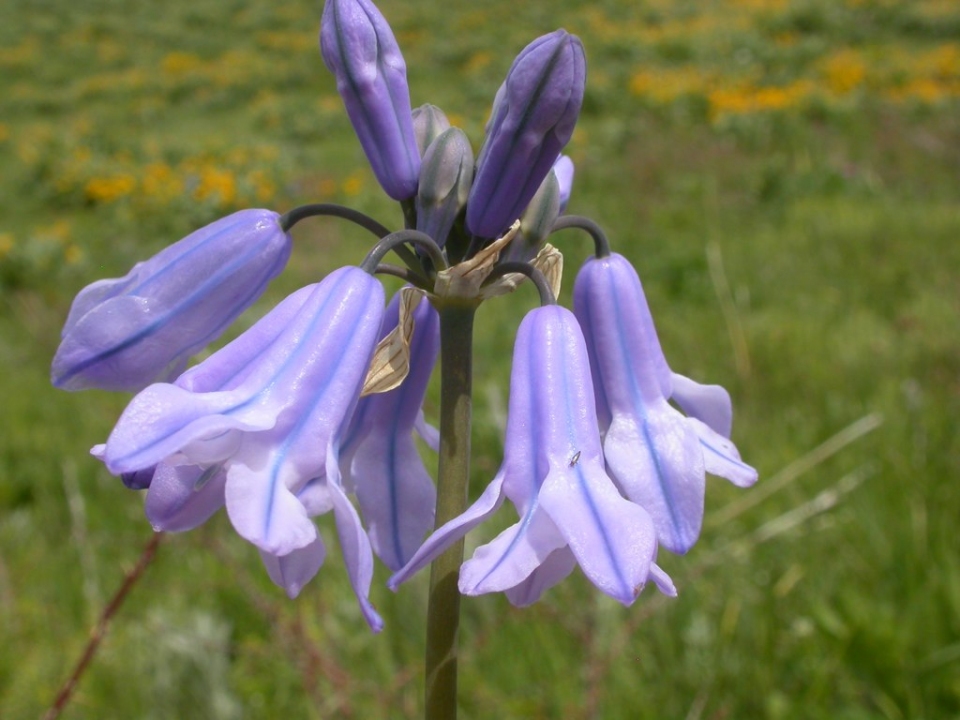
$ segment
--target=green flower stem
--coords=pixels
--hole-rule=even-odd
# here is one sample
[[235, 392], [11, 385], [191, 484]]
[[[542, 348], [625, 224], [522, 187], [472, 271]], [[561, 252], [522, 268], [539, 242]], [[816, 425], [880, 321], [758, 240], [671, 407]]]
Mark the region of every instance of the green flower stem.
[[[440, 526], [463, 512], [467, 506], [470, 462], [472, 369], [472, 336], [476, 303], [446, 299], [439, 308], [441, 339], [441, 379], [440, 442], [436, 526]], [[459, 570], [463, 560], [463, 539], [449, 548], [433, 562], [431, 569], [427, 626], [426, 659], [425, 720], [455, 720], [457, 712], [457, 641], [460, 601], [458, 586]]]

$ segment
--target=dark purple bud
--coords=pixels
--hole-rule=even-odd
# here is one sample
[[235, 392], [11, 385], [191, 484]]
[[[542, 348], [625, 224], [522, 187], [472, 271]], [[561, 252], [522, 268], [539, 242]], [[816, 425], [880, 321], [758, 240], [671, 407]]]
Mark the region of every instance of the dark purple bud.
[[469, 230], [480, 237], [492, 238], [501, 234], [522, 214], [571, 136], [582, 104], [585, 84], [585, 56], [579, 39], [561, 29], [537, 39], [521, 52], [514, 62], [497, 96], [484, 145], [477, 162], [478, 169], [468, 202], [466, 222]]
[[321, 22], [320, 42], [323, 59], [336, 78], [338, 90], [343, 99], [349, 116], [378, 181], [389, 196], [398, 201], [410, 199], [416, 194], [420, 167], [420, 156], [414, 132], [405, 63], [393, 33], [379, 10], [368, 0], [329, 0], [325, 5]]

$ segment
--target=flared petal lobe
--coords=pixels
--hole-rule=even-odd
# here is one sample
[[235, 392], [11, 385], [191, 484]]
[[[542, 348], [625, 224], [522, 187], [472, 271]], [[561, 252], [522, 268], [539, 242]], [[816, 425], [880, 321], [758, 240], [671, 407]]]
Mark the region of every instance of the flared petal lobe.
[[392, 198], [399, 201], [410, 199], [416, 194], [421, 161], [414, 128], [404, 60], [391, 28], [375, 5], [368, 0], [327, 0], [322, 14], [320, 40], [321, 53], [326, 65], [334, 75], [348, 114], [373, 170], [384, 191]]
[[515, 60], [496, 98], [486, 137], [477, 162], [477, 173], [468, 200], [466, 220], [468, 229], [477, 236], [491, 238], [499, 236], [522, 214], [571, 136], [581, 109], [585, 85], [585, 56], [579, 39], [562, 29], [539, 38], [526, 47]]
[[310, 517], [333, 508], [339, 529], [349, 540], [351, 574], [362, 608], [373, 626], [378, 620], [366, 600], [372, 556], [366, 535], [340, 489], [338, 447], [361, 390], [379, 332], [383, 313], [383, 290], [375, 279], [358, 268], [341, 268], [320, 283], [295, 292], [252, 328], [173, 383], [151, 385], [132, 400], [115, 427], [102, 454], [107, 467], [114, 473], [129, 473], [156, 466], [146, 502], [153, 524], [179, 530], [197, 525], [224, 503], [236, 531], [263, 551], [273, 574], [283, 578], [287, 592], [296, 592], [317, 561], [319, 550], [290, 555], [315, 544], [318, 536]]
[[95, 388], [136, 392], [154, 381], [170, 379], [183, 370], [188, 358], [221, 334], [227, 326], [260, 296], [270, 280], [285, 267], [291, 248], [291, 237], [281, 229], [276, 212], [264, 210], [243, 210], [208, 225], [135, 266], [124, 278], [98, 281], [84, 289], [75, 299], [62, 333], [62, 341], [51, 366], [53, 385], [68, 390]]

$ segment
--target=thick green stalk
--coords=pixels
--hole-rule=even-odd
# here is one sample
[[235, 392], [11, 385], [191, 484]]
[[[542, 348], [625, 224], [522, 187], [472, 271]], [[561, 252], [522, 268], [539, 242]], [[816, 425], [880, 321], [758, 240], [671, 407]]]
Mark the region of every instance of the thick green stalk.
[[[436, 522], [437, 528], [462, 513], [466, 509], [470, 462], [472, 364], [472, 334], [476, 305], [446, 301], [439, 309], [441, 336], [441, 377], [440, 444]], [[425, 720], [455, 720], [457, 712], [457, 641], [460, 601], [458, 577], [463, 558], [463, 539], [449, 548], [432, 563], [427, 624]]]

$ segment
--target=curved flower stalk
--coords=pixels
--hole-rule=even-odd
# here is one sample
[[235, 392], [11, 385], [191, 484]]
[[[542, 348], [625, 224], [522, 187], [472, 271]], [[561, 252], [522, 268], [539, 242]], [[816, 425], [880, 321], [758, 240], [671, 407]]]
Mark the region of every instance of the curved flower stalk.
[[522, 214], [573, 133], [582, 103], [585, 85], [585, 56], [579, 39], [561, 29], [537, 39], [527, 46], [515, 60], [496, 98], [485, 141], [477, 161], [477, 173], [468, 199], [466, 225], [472, 233], [483, 238], [497, 238]]
[[389, 586], [395, 588], [496, 510], [506, 496], [515, 506], [521, 519], [491, 542], [480, 547], [460, 571], [460, 592], [470, 595], [504, 590], [513, 605], [528, 605], [579, 566], [597, 588], [626, 605], [631, 605], [649, 578], [666, 593], [675, 594], [671, 580], [654, 563], [657, 546], [653, 522], [644, 508], [624, 498], [604, 469], [586, 346], [573, 314], [558, 306], [544, 306], [528, 313], [518, 331], [514, 354], [503, 466], [479, 499], [465, 512], [436, 531], [403, 569], [390, 578]]
[[[410, 349], [410, 371], [403, 383], [393, 390], [366, 396], [361, 399], [345, 434], [340, 456], [340, 464], [344, 485], [356, 493], [374, 552], [393, 571], [404, 565], [418, 548], [427, 532], [433, 527], [436, 492], [433, 482], [423, 463], [413, 438], [414, 432], [422, 432], [422, 402], [436, 361], [439, 348], [439, 319], [436, 311], [426, 299], [421, 299], [413, 312], [414, 328]], [[396, 294], [387, 309], [381, 336], [385, 336], [398, 325], [400, 292]]]
[[363, 148], [377, 178], [387, 195], [398, 201], [408, 200], [416, 194], [421, 161], [414, 128], [404, 60], [391, 28], [375, 5], [367, 0], [329, 0], [324, 4], [320, 36], [321, 53], [326, 65], [336, 77], [338, 90]]
[[[618, 254], [605, 257], [588, 259], [577, 276], [574, 288], [574, 309], [585, 336], [592, 372], [607, 468], [627, 497], [650, 511], [656, 525], [659, 543], [673, 552], [684, 553], [696, 543], [702, 525], [706, 472], [721, 476], [744, 488], [757, 480], [757, 471], [742, 462], [734, 444], [727, 439], [730, 427], [729, 397], [721, 388], [700, 385], [671, 373], [663, 356], [639, 279], [631, 264]], [[692, 409], [691, 417], [685, 417], [668, 403], [675, 387], [679, 387], [683, 405]], [[714, 427], [696, 418], [706, 418]]]
[[369, 624], [378, 630], [382, 623], [367, 599], [372, 573], [372, 552], [357, 514], [341, 487], [338, 446], [360, 393], [382, 321], [384, 293], [378, 281], [360, 269], [347, 267], [334, 272], [320, 283], [294, 293], [240, 337], [177, 379], [174, 384], [153, 384], [136, 396], [125, 410], [105, 445], [94, 449], [113, 474], [134, 473], [156, 466], [145, 501], [148, 515], [157, 529], [182, 530], [203, 522], [224, 503], [235, 530], [265, 553], [270, 574], [294, 594], [322, 561], [324, 551], [311, 517], [333, 510], [351, 581]]
[[134, 392], [157, 380], [168, 380], [183, 371], [188, 358], [207, 345], [262, 294], [267, 284], [285, 267], [291, 251], [291, 237], [280, 227], [278, 214], [268, 210], [242, 210], [194, 232], [136, 266], [123, 278], [99, 280], [82, 290], [75, 299], [62, 332], [62, 340], [52, 364], [52, 383], [66, 390], [93, 388]]

